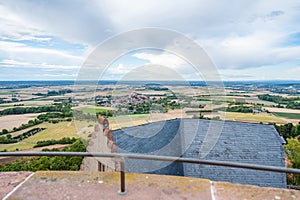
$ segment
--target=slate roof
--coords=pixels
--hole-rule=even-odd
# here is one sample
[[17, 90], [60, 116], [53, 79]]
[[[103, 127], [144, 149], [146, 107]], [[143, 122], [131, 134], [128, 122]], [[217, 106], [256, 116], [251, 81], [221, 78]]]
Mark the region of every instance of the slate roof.
[[[280, 136], [272, 125], [266, 125], [251, 123], [194, 119], [176, 119], [132, 127], [114, 131], [114, 140], [118, 147], [118, 152], [141, 153], [145, 154], [189, 157], [247, 163], [285, 167], [284, 150]], [[262, 186], [280, 187], [282, 188], [286, 187], [286, 175], [282, 173], [268, 172], [253, 170], [204, 165], [175, 163], [169, 163], [154, 161], [132, 160], [126, 160], [126, 168], [129, 172], [165, 174], [172, 175], [181, 175], [185, 176], [206, 178], [217, 181], [224, 181], [236, 183], [257, 185]]]

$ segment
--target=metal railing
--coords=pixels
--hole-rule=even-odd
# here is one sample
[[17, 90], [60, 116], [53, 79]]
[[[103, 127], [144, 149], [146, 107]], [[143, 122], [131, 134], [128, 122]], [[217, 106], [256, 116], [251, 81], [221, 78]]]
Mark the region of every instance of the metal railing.
[[0, 152], [0, 157], [15, 156], [19, 156], [17, 157], [24, 156], [73, 156], [92, 157], [115, 158], [121, 158], [120, 164], [121, 168], [120, 173], [120, 187], [119, 194], [127, 194], [125, 182], [125, 159], [153, 160], [160, 161], [180, 162], [185, 163], [199, 164], [220, 166], [246, 169], [268, 171], [272, 172], [287, 173], [300, 174], [300, 169], [289, 168], [281, 167], [269, 166], [252, 164], [242, 163], [223, 161], [209, 160], [190, 158], [175, 157], [167, 156], [145, 155], [139, 154], [109, 153], [87, 152]]

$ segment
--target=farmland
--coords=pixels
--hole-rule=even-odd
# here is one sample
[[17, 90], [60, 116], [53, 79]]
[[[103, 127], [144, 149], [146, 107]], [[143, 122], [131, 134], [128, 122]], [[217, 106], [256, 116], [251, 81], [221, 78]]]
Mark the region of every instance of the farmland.
[[147, 119], [148, 119], [149, 114], [136, 114], [134, 115], [125, 115], [114, 117], [108, 118], [108, 119], [110, 122], [110, 126], [112, 130], [114, 130], [122, 128], [134, 126], [148, 123]]
[[25, 124], [30, 120], [31, 120], [37, 116], [37, 114], [24, 114], [22, 115], [11, 115], [1, 116], [0, 119], [0, 124], [1, 130], [4, 129], [10, 130], [21, 125], [21, 124]]
[[[201, 117], [211, 119], [223, 119], [235, 121], [258, 123], [269, 123], [284, 124], [289, 123], [298, 124], [300, 114], [300, 110], [282, 107], [278, 107], [276, 103], [259, 99], [258, 95], [266, 94], [277, 95], [267, 89], [256, 89], [239, 86], [238, 90], [231, 86], [225, 89], [225, 93], [214, 96], [209, 96], [209, 90], [204, 86], [186, 86], [178, 85], [164, 86], [162, 85], [152, 89], [147, 87], [122, 84], [118, 85], [103, 84], [98, 86], [97, 90], [88, 85], [76, 86], [67, 85], [47, 86], [35, 86], [23, 88], [3, 89], [0, 93], [1, 102], [0, 109], [2, 111], [8, 108], [19, 108], [34, 107], [40, 109], [45, 106], [49, 107], [63, 103], [70, 106], [66, 111], [58, 110], [59, 114], [54, 114], [58, 111], [47, 111], [42, 113], [36, 113], [4, 115], [0, 117], [0, 131], [7, 128], [11, 137], [16, 137], [34, 128], [46, 128], [36, 134], [15, 143], [0, 145], [0, 150], [6, 150], [10, 151], [30, 149], [39, 141], [55, 139], [56, 140], [66, 137], [78, 137], [87, 138], [93, 132], [93, 128], [96, 122], [95, 114], [105, 114], [109, 111], [108, 119], [112, 130], [154, 122], [178, 118], [184, 118]], [[25, 124], [30, 120], [35, 120], [40, 114], [45, 114], [42, 119], [41, 123], [14, 131], [10, 131], [15, 127]], [[250, 113], [235, 112], [239, 106], [245, 108], [240, 111], [246, 110]], [[79, 112], [78, 116], [73, 117], [69, 114], [76, 111]], [[283, 94], [284, 98], [296, 98], [287, 94]], [[252, 113], [252, 109], [258, 109], [257, 113]], [[232, 112], [223, 112], [226, 110]], [[47, 114], [49, 112], [53, 114]]]
[[263, 113], [259, 114], [245, 113], [225, 112], [227, 113], [222, 113], [225, 114], [227, 120], [237, 121], [246, 122], [250, 122], [261, 123], [259, 122], [266, 123], [274, 123], [283, 124], [287, 123], [287, 121], [271, 114]]
[[[55, 139], [56, 140], [61, 139], [64, 137], [76, 137], [76, 138], [80, 136], [86, 138], [91, 132], [92, 134], [93, 127], [92, 127], [84, 132], [81, 130], [77, 130], [77, 127], [74, 122], [61, 122], [57, 124], [45, 123], [35, 126], [38, 127], [46, 128], [46, 129], [33, 136], [30, 137], [17, 143], [9, 144], [0, 144], [0, 151], [5, 149], [9, 151], [13, 151], [17, 149], [20, 150], [33, 148], [33, 147], [38, 141]], [[80, 125], [88, 127], [88, 126], [87, 122], [77, 122], [81, 124]], [[22, 131], [19, 131], [18, 134], [20, 134], [26, 130]]]
[[282, 117], [290, 119], [295, 119], [300, 120], [300, 114], [295, 113], [291, 113], [279, 112], [275, 112], [274, 114], [280, 117]]

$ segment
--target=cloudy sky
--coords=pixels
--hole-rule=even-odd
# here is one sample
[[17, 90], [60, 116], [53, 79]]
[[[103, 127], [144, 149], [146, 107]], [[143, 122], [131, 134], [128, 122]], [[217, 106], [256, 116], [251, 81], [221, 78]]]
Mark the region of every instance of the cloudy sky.
[[[118, 34], [135, 29], [150, 27], [164, 28], [177, 31], [198, 43], [205, 51], [218, 69], [222, 80], [300, 80], [300, 2], [296, 0], [229, 0], [190, 0], [180, 1], [174, 0], [152, 1], [133, 0], [124, 1], [104, 0], [100, 1], [88, 0], [54, 0], [48, 1], [30, 0], [0, 0], [0, 65], [1, 69], [0, 80], [75, 80], [79, 70], [89, 54], [102, 42]], [[109, 66], [105, 74], [105, 79], [118, 79], [127, 74], [133, 69], [144, 65], [151, 66], [160, 65], [176, 69], [187, 79], [197, 79], [192, 70], [187, 70], [188, 64], [177, 56], [161, 51], [142, 51], [130, 53], [119, 58]]]

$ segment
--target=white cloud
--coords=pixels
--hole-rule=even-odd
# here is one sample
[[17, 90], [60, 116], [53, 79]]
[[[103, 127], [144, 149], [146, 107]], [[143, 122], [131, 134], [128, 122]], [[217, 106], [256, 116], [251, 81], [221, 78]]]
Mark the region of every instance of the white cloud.
[[[299, 76], [300, 72], [300, 66], [293, 68], [287, 71], [288, 75]], [[299, 77], [298, 78], [299, 80]]]
[[116, 67], [112, 67], [108, 68], [106, 72], [104, 73], [108, 74], [107, 73], [114, 76], [119, 75], [123, 75], [128, 73], [135, 68], [134, 66], [130, 66], [126, 67], [121, 63], [119, 63]]
[[141, 59], [146, 60], [151, 64], [163, 65], [164, 66], [176, 69], [179, 69], [189, 64], [181, 58], [177, 56], [167, 53], [158, 54], [144, 53], [136, 53], [132, 56]]
[[297, 60], [300, 56], [300, 46], [280, 46], [280, 44], [283, 40], [283, 38], [275, 33], [261, 32], [248, 36], [233, 36], [219, 40], [212, 40], [202, 41], [204, 45], [204, 48], [219, 68], [240, 68], [238, 69], [260, 67], [266, 65], [271, 65], [280, 63], [285, 62], [291, 60]]
[[67, 78], [76, 78], [77, 74], [73, 73], [74, 74], [68, 74], [62, 73], [60, 74], [34, 74], [33, 76], [37, 77], [41, 80], [42, 80], [46, 77], [47, 78], [51, 77], [49, 78], [59, 78], [59, 80], [62, 80], [62, 78], [66, 79]]
[[[268, 65], [274, 66], [287, 61], [299, 62], [300, 48], [299, 42], [292, 46], [286, 43], [289, 37], [300, 32], [299, 20], [300, 16], [300, 4], [298, 0], [283, 1], [279, 0], [270, 1], [266, 0], [223, 1], [215, 0], [208, 1], [202, 0], [175, 1], [171, 0], [159, 1], [141, 0], [134, 0], [130, 2], [118, 0], [88, 1], [80, 0], [71, 2], [55, 0], [51, 1], [38, 1], [20, 0], [0, 1], [0, 34], [1, 40], [11, 40], [15, 41], [0, 41], [0, 60], [12, 60], [30, 63], [48, 63], [48, 65], [75, 66], [80, 65], [82, 58], [71, 51], [63, 51], [59, 48], [53, 49], [29, 46], [18, 42], [24, 40], [51, 43], [52, 37], [57, 37], [65, 41], [83, 45], [87, 45], [82, 57], [87, 55], [91, 49], [108, 37], [123, 31], [128, 31], [132, 29], [147, 27], [161, 27], [181, 32], [198, 42], [206, 51], [220, 69], [240, 69], [241, 76], [244, 69], [256, 68]], [[136, 58], [148, 60], [150, 64], [157, 64], [169, 66], [191, 77], [191, 71], [185, 71], [185, 64], [178, 58], [167, 55], [136, 54]], [[108, 70], [113, 74], [127, 73], [126, 65]]]
[[20, 40], [34, 40], [43, 41], [51, 39], [49, 38], [37, 37], [38, 35], [42, 35], [46, 33], [42, 31], [42, 30], [34, 26], [29, 22], [31, 21], [27, 21], [16, 13], [9, 11], [7, 8], [0, 4], [0, 31], [1, 39]]
[[69, 53], [62, 50], [51, 49], [45, 48], [34, 47], [28, 46], [22, 43], [16, 42], [12, 42], [0, 41], [0, 52], [7, 53], [11, 55], [15, 55], [19, 57], [41, 57], [45, 56], [50, 57], [59, 57], [62, 59], [66, 59], [78, 61], [83, 61], [83, 58], [80, 56], [75, 56]]
[[133, 54], [133, 58], [134, 57], [148, 61], [148, 64], [153, 65], [157, 65], [162, 66], [168, 68], [172, 71], [174, 71], [179, 74], [186, 79], [198, 79], [198, 81], [201, 77], [201, 73], [205, 72], [197, 71], [201, 69], [197, 69], [193, 67], [193, 66], [182, 58], [176, 55], [169, 53], [164, 52], [160, 54], [146, 53], [137, 53]]
[[56, 65], [44, 63], [36, 63], [24, 62], [13, 60], [2, 60], [4, 61], [0, 61], [0, 66], [4, 67], [17, 68], [21, 68], [19, 67], [26, 68], [31, 68], [48, 69], [53, 69], [57, 70], [64, 69], [73, 70], [77, 70], [81, 67], [80, 66], [62, 65]]
[[[46, 1], [13, 0], [11, 1], [1, 1], [2, 5], [2, 9], [5, 15], [11, 16], [4, 21], [7, 21], [7, 34], [12, 38], [24, 35], [33, 35], [34, 36], [44, 34], [60, 37], [61, 38], [72, 43], [91, 44], [95, 45], [111, 34], [109, 30], [113, 29], [113, 27], [110, 23], [110, 21], [106, 16], [105, 11], [92, 0], [88, 2], [82, 0], [69, 2], [70, 1], [62, 1], [58, 0]], [[25, 34], [20, 30], [26, 30]], [[23, 29], [16, 29], [25, 27]]]

